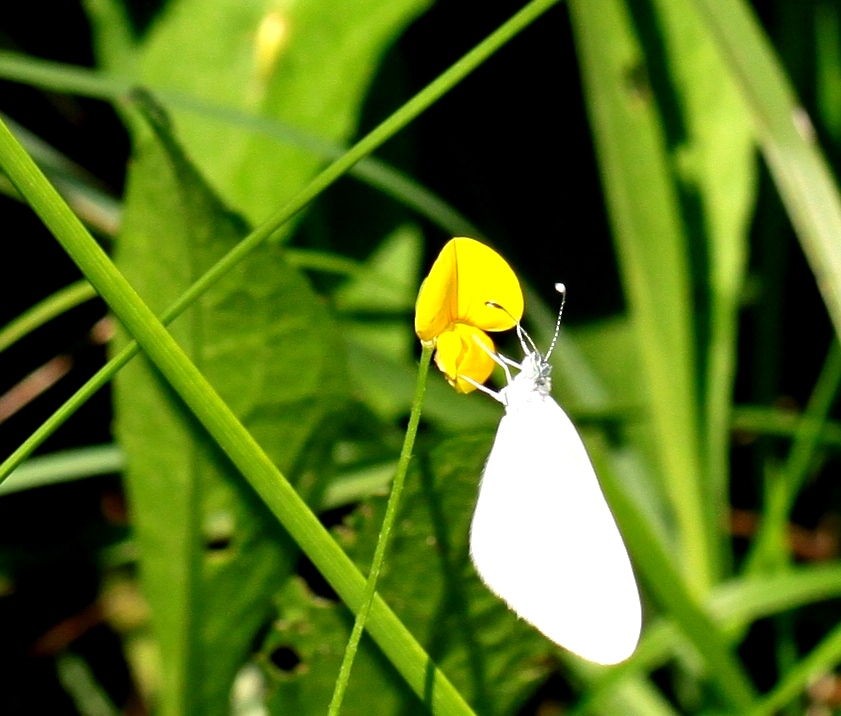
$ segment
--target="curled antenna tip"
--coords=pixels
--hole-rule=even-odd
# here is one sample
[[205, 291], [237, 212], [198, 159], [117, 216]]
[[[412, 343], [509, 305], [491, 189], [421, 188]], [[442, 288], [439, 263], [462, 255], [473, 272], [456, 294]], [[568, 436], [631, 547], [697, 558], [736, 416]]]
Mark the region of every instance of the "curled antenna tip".
[[553, 337], [548, 350], [544, 358], [546, 361], [550, 357], [557, 343], [560, 327], [563, 310], [566, 298], [566, 286], [562, 283], [555, 283], [555, 289], [561, 296], [559, 309]]

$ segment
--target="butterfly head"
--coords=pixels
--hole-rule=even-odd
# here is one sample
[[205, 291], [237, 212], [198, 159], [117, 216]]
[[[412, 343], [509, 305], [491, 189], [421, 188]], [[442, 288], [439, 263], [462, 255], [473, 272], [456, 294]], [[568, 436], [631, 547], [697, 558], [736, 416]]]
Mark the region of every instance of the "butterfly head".
[[[535, 393], [541, 396], [548, 396], [551, 391], [551, 366], [549, 358], [556, 344], [560, 327], [561, 318], [566, 296], [566, 290], [563, 284], [557, 283], [554, 288], [561, 294], [561, 303], [552, 341], [545, 355], [541, 354], [534, 342], [522, 326], [518, 320], [514, 319], [518, 338], [525, 356], [519, 365], [508, 360], [508, 364], [519, 368], [520, 372], [512, 379], [504, 362], [496, 360], [505, 369], [509, 379], [509, 385], [501, 391], [501, 401], [509, 407], [513, 398], [518, 403], [514, 396], [521, 396], [528, 401]], [[490, 300], [486, 305], [497, 308], [511, 315], [504, 307]]]
[[527, 352], [521, 363], [521, 371], [517, 377], [532, 384], [534, 390], [547, 396], [551, 390], [551, 372], [552, 368], [549, 362], [537, 351]]

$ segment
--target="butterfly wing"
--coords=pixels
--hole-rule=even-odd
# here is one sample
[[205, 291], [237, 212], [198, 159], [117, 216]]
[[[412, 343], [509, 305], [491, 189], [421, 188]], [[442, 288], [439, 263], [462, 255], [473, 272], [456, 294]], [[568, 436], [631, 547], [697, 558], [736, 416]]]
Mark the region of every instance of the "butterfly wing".
[[509, 408], [501, 423], [480, 484], [478, 499], [471, 526], [471, 553], [476, 569], [489, 588], [506, 601], [514, 611], [556, 643], [586, 659], [606, 665], [627, 659], [637, 646], [641, 625], [641, 609], [638, 591], [626, 548], [601, 490], [583, 443], [568, 417], [551, 397], [534, 394], [529, 401]]

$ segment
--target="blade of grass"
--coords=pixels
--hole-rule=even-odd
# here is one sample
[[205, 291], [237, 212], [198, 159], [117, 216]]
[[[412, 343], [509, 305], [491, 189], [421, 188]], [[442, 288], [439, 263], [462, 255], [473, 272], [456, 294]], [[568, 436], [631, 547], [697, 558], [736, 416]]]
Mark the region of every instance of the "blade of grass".
[[771, 471], [765, 487], [765, 505], [761, 523], [754, 539], [744, 567], [746, 572], [755, 572], [767, 567], [779, 568], [789, 560], [789, 551], [786, 541], [786, 526], [796, 498], [806, 479], [820, 441], [822, 432], [841, 385], [841, 346], [833, 339], [822, 370], [802, 418], [799, 422], [785, 466], [780, 470]]
[[[37, 59], [11, 52], [0, 51], [0, 77], [53, 91], [59, 91], [118, 102], [131, 92], [133, 86], [123, 80], [114, 80], [97, 71]], [[463, 235], [481, 238], [481, 231], [450, 205], [427, 188], [383, 161], [372, 157], [367, 157], [349, 170], [349, 174], [386, 194], [434, 222], [452, 235]], [[276, 120], [247, 114], [241, 111], [219, 106], [185, 95], [147, 87], [165, 107], [193, 113], [206, 118], [238, 127], [245, 131], [270, 137], [278, 141], [294, 145], [327, 159], [336, 160], [346, 152], [347, 148], [320, 139]]]
[[622, 530], [622, 534], [651, 594], [668, 610], [678, 627], [704, 658], [713, 684], [723, 699], [738, 713], [742, 713], [754, 702], [754, 689], [743, 667], [731, 650], [724, 635], [687, 585], [682, 574], [675, 569], [671, 558], [645, 515], [621, 485], [607, 457], [607, 450], [602, 440], [587, 441], [604, 492]]
[[835, 3], [818, 3], [814, 9], [815, 55], [816, 69], [816, 86], [817, 102], [822, 122], [836, 144], [841, 143], [841, 11]]
[[16, 470], [8, 481], [0, 485], [0, 496], [35, 488], [94, 476], [120, 472], [125, 464], [124, 454], [119, 446], [109, 444], [63, 451], [32, 459]]
[[762, 152], [811, 268], [837, 334], [841, 336], [841, 237], [841, 198], [827, 162], [816, 142], [809, 118], [798, 101], [767, 36], [763, 32], [748, 4], [742, 0], [693, 0], [726, 61], [750, 111]]
[[679, 199], [670, 167], [661, 120], [646, 82], [643, 50], [626, 4], [620, 0], [574, 0], [570, 5], [588, 107], [608, 209], [630, 312], [637, 335], [645, 383], [650, 396], [650, 413], [661, 475], [675, 515], [685, 578], [698, 597], [706, 593], [712, 584], [714, 535], [708, 533], [700, 452], [699, 410], [689, 263], [689, 247], [681, 222]]
[[0, 330], [0, 351], [3, 351], [28, 334], [63, 313], [97, 296], [93, 287], [85, 280], [80, 280], [52, 294], [11, 321]]
[[809, 684], [812, 680], [821, 675], [832, 672], [841, 661], [841, 626], [837, 626], [809, 654], [786, 673], [769, 693], [764, 696], [758, 705], [746, 712], [746, 716], [771, 716], [795, 699]]
[[743, 405], [735, 408], [732, 417], [731, 426], [734, 431], [763, 435], [792, 438], [800, 428], [814, 430], [818, 430], [820, 444], [827, 447], [841, 448], [841, 423], [834, 421], [825, 421], [822, 426], [810, 421], [804, 416], [792, 411], [759, 406]]
[[[280, 227], [363, 158], [380, 146], [425, 110], [511, 39], [560, 0], [535, 0], [521, 10], [353, 146], [347, 153], [326, 168], [294, 198], [249, 235], [197, 281], [179, 300], [163, 313], [161, 319], [165, 324], [175, 319], [200, 296], [230, 271], [257, 246], [274, 235]], [[101, 369], [0, 465], [0, 483], [83, 404], [115, 375], [139, 350], [136, 343], [131, 343]]]

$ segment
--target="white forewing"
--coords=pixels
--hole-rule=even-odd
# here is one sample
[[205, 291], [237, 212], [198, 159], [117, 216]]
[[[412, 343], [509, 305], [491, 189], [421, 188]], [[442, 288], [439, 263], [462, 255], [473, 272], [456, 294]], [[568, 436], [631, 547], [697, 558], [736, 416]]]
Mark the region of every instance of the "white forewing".
[[[480, 576], [516, 613], [558, 644], [584, 658], [602, 664], [614, 664], [631, 656], [637, 644], [641, 627], [640, 600], [629, 557], [581, 439], [566, 414], [551, 397], [534, 389], [511, 394], [482, 478], [470, 536], [471, 555]], [[522, 373], [513, 382], [527, 378]]]

